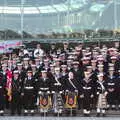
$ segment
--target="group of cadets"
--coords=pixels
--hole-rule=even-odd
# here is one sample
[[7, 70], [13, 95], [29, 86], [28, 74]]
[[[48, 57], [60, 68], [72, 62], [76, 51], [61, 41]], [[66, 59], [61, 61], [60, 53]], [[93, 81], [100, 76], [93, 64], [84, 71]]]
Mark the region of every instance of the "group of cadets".
[[[97, 112], [97, 116], [100, 116], [100, 114], [105, 115], [105, 109], [113, 109], [120, 108], [120, 56], [119, 47], [113, 47], [109, 48], [104, 45], [101, 47], [84, 47], [81, 43], [74, 47], [76, 48], [71, 48], [68, 43], [63, 43], [63, 48], [56, 48], [55, 44], [52, 44], [50, 51], [45, 52], [39, 43], [36, 48], [32, 54], [25, 48], [22, 45], [19, 50], [19, 51], [1, 55], [0, 64], [1, 68], [0, 75], [0, 114], [3, 115], [6, 108], [10, 110], [12, 116], [17, 112], [20, 116], [23, 109], [25, 114], [29, 111], [33, 114], [37, 108], [40, 104], [39, 95], [43, 92], [51, 94], [52, 93], [62, 93], [62, 99], [63, 109], [66, 99], [66, 93], [69, 92], [77, 93], [76, 103], [78, 103], [78, 109], [82, 109], [85, 116], [90, 116], [91, 109], [95, 108]], [[51, 109], [54, 105], [55, 99], [54, 95], [51, 95]]]

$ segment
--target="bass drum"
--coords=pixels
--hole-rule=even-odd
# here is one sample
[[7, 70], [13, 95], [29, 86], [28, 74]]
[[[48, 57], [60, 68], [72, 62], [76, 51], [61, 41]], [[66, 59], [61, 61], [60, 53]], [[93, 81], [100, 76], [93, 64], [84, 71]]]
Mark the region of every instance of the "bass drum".
[[67, 109], [77, 109], [78, 107], [78, 103], [77, 99], [78, 97], [77, 92], [75, 92], [67, 91], [65, 94], [65, 106], [64, 104], [66, 110]]
[[39, 95], [39, 109], [41, 113], [46, 113], [50, 111], [52, 107], [51, 96], [48, 92], [41, 92]]

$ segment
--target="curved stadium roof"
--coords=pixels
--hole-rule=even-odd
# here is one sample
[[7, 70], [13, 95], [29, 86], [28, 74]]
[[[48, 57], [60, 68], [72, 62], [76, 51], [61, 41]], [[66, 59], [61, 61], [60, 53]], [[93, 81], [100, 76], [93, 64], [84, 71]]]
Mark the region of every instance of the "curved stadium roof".
[[[120, 29], [120, 13], [119, 15], [120, 7], [120, 0], [22, 0], [22, 6], [21, 4], [21, 0], [0, 0], [0, 12], [1, 16], [0, 17], [0, 22], [3, 24], [0, 24], [0, 29], [3, 30], [10, 29], [15, 31], [20, 32], [22, 27], [20, 26], [24, 25], [23, 26], [24, 31], [35, 34], [38, 33], [45, 33], [58, 32], [62, 33], [70, 31], [78, 31], [86, 29], [112, 29], [115, 27], [114, 14], [114, 1], [115, 1], [119, 2], [117, 6], [117, 25]], [[22, 20], [21, 13], [24, 13], [24, 17], [23, 22], [21, 22]], [[70, 12], [70, 14], [68, 14], [68, 9]]]
[[[69, 8], [69, 11], [72, 11], [80, 9], [92, 2], [92, 3], [96, 2], [95, 3], [100, 1], [100, 5], [102, 1], [103, 2], [106, 3], [106, 0], [0, 0], [0, 13], [11, 14], [21, 14], [23, 12], [25, 14], [37, 14], [44, 13], [42, 14], [49, 13], [66, 12], [68, 11]], [[96, 7], [99, 8], [99, 6]], [[24, 9], [21, 9], [22, 8]]]

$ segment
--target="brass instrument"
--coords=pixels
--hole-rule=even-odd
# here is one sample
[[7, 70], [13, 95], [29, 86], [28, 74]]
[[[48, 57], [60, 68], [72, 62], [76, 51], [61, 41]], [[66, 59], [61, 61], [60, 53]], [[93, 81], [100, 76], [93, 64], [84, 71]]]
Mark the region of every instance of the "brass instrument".
[[11, 102], [12, 98], [12, 92], [11, 88], [8, 88], [7, 90], [7, 94], [9, 98], [8, 99], [9, 102]]

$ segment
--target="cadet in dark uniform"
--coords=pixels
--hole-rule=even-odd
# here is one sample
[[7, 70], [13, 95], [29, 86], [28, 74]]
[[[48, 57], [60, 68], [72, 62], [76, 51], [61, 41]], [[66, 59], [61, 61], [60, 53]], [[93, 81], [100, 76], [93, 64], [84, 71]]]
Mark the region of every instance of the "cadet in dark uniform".
[[118, 70], [117, 83], [117, 99], [119, 110], [120, 108], [120, 70]]
[[63, 44], [63, 48], [62, 53], [68, 54], [68, 53], [72, 51], [72, 48], [69, 47], [69, 43], [68, 42], [64, 42]]
[[36, 80], [37, 77], [38, 80], [38, 73], [39, 75], [38, 69], [37, 69], [35, 64], [32, 64], [31, 67], [33, 75], [33, 76]]
[[26, 113], [26, 115], [29, 111], [31, 114], [34, 114], [35, 102], [35, 80], [32, 74], [32, 70], [28, 70], [27, 73], [27, 75], [24, 81], [23, 91], [22, 95], [24, 95], [24, 113]]
[[94, 81], [89, 77], [90, 75], [90, 73], [85, 71], [84, 73], [85, 75], [83, 76], [85, 76], [83, 80], [81, 80], [81, 85], [80, 98], [83, 98], [83, 112], [85, 116], [89, 116], [90, 112], [90, 108], [91, 100], [94, 96], [93, 93], [94, 95], [94, 88], [95, 90]]
[[106, 89], [105, 79], [104, 78], [104, 74], [101, 73], [97, 75], [98, 79], [97, 77], [96, 88], [97, 102], [97, 107], [96, 105], [97, 109], [97, 117], [101, 116], [100, 115], [101, 112], [103, 117], [104, 115], [105, 117], [105, 111], [107, 106], [107, 102], [106, 97], [108, 93]]
[[26, 78], [26, 72], [24, 72], [22, 63], [17, 63], [17, 71], [19, 72], [19, 76], [23, 83], [25, 76]]
[[116, 93], [117, 87], [116, 82], [117, 84], [117, 79], [115, 75], [114, 74], [114, 68], [109, 68], [109, 75], [107, 77], [106, 84], [106, 88], [108, 92], [107, 97], [108, 107], [107, 105], [108, 108], [112, 107], [114, 110], [116, 103]]
[[116, 56], [112, 56], [111, 58], [111, 62], [114, 66], [115, 72], [117, 72], [118, 71], [120, 66], [118, 65], [120, 64], [118, 58]]
[[6, 83], [6, 79], [4, 79], [4, 76], [1, 70], [0, 73], [0, 115], [3, 115], [4, 114], [5, 102], [6, 91], [5, 88]]
[[35, 64], [32, 64], [31, 66], [33, 77], [33, 78], [35, 81], [35, 103], [37, 103], [37, 89], [36, 86], [37, 88], [37, 83], [39, 75], [39, 73], [38, 69], [37, 69]]
[[69, 59], [67, 61], [67, 65], [68, 67], [67, 68], [69, 71], [72, 70], [73, 66], [72, 65], [73, 60]]
[[79, 62], [78, 61], [74, 61], [73, 63], [73, 67], [72, 72], [73, 72], [76, 79], [80, 81], [83, 77], [83, 71], [79, 66]]
[[19, 78], [19, 72], [18, 71], [14, 71], [13, 74], [12, 82], [11, 87], [11, 115], [14, 115], [16, 110], [17, 110], [18, 115], [22, 114], [21, 113], [21, 104], [22, 106], [21, 99], [21, 84], [22, 80], [20, 79]]
[[50, 60], [48, 59], [44, 59], [43, 65], [41, 69], [43, 70], [43, 69], [47, 71], [47, 72], [50, 71], [50, 66], [49, 68]]
[[[8, 69], [6, 64], [2, 64], [2, 69], [1, 70], [2, 76], [2, 80], [6, 83], [5, 87], [7, 87], [7, 72]], [[9, 109], [9, 104], [7, 92], [7, 88], [5, 90], [5, 108]]]
[[62, 114], [63, 108], [63, 104], [64, 102], [63, 101], [64, 97], [63, 93], [64, 87], [64, 82], [66, 78], [66, 68], [63, 69], [65, 69], [64, 74], [65, 72], [64, 76], [62, 73], [61, 75], [60, 68], [59, 67], [55, 67], [55, 74], [53, 75], [54, 79], [53, 78], [54, 83], [53, 81], [52, 93], [52, 97], [53, 105], [54, 115], [57, 115], [59, 113], [61, 116]]
[[50, 54], [54, 54], [54, 56], [57, 52], [57, 50], [55, 44], [53, 44], [55, 43], [51, 44]]
[[103, 69], [105, 73], [108, 69], [108, 65], [106, 61], [105, 63], [105, 60], [102, 55], [99, 55], [97, 59], [97, 65], [103, 65]]
[[97, 60], [91, 60], [91, 64], [93, 72], [93, 74], [97, 75]]
[[[69, 72], [68, 74], [68, 78], [66, 79], [65, 80], [65, 91], [69, 93], [67, 94], [72, 93], [74, 97], [75, 95], [78, 96], [79, 82], [78, 81], [74, 76], [73, 72]], [[76, 113], [76, 109], [78, 104], [78, 99], [76, 99], [75, 103], [76, 101], [76, 106], [72, 111], [72, 112], [75, 117]], [[68, 114], [69, 116], [70, 112], [69, 110], [67, 114]]]
[[64, 85], [66, 84], [64, 84], [66, 77], [64, 76], [62, 76], [60, 69], [60, 67], [55, 67], [55, 70], [54, 79], [53, 83], [57, 83], [59, 85], [57, 86], [55, 85], [53, 89], [56, 91], [56, 90], [60, 91], [64, 90]]
[[65, 65], [61, 65], [61, 69], [62, 71], [61, 70], [62, 77], [66, 79], [68, 76], [68, 72], [67, 65], [63, 64]]
[[[37, 103], [38, 106], [42, 106], [41, 102], [40, 101], [40, 96], [43, 95], [43, 96], [46, 95], [44, 96], [49, 95], [47, 97], [50, 95], [52, 89], [52, 85], [53, 83], [52, 79], [49, 78], [47, 74], [47, 71], [46, 70], [42, 70], [41, 72], [41, 76], [38, 78], [37, 85], [38, 96]], [[44, 109], [40, 107], [40, 111], [41, 113], [48, 112], [49, 106], [45, 109]], [[47, 99], [48, 101], [46, 102], [50, 105], [52, 103], [48, 103], [51, 102]]]
[[[41, 68], [43, 63], [40, 59], [36, 58], [35, 61], [36, 68], [40, 71]], [[41, 59], [42, 59], [42, 58], [41, 57]]]
[[[92, 66], [87, 66], [87, 72], [91, 73], [90, 74], [89, 79], [92, 79], [93, 84], [95, 87], [96, 83], [97, 77], [95, 73], [93, 71]], [[91, 98], [91, 104], [92, 108], [96, 108], [95, 103], [96, 105], [96, 99], [95, 95], [96, 97], [95, 93], [96, 95], [95, 91], [96, 90], [93, 91], [94, 93], [93, 92], [94, 96], [95, 97]]]
[[79, 86], [79, 83], [74, 76], [73, 72], [69, 72], [68, 75], [67, 79], [65, 81], [65, 90], [67, 90], [73, 92], [76, 90], [78, 90]]
[[[42, 70], [41, 72], [41, 76], [38, 78], [37, 85], [37, 89], [38, 91], [42, 91], [45, 92], [43, 91], [47, 92], [45, 91], [51, 91], [52, 87], [52, 83], [53, 83], [52, 79], [49, 78], [46, 70]], [[44, 90], [44, 89], [45, 89], [46, 90]]]
[[85, 72], [87, 66], [90, 65], [90, 57], [83, 57], [82, 60], [82, 67]]
[[29, 60], [31, 59], [28, 58], [23, 58], [23, 66], [24, 70], [23, 68], [24, 73], [28, 73], [27, 72], [30, 68]]

